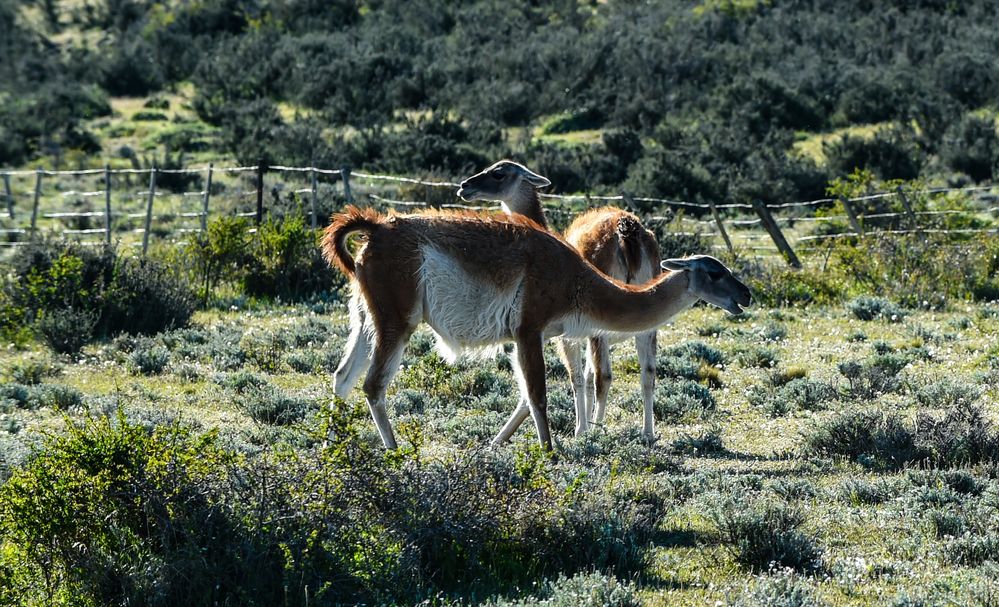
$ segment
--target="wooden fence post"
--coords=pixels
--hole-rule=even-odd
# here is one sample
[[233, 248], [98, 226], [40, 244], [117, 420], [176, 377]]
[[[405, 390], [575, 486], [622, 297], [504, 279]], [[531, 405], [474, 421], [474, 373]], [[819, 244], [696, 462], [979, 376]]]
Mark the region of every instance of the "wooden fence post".
[[713, 201], [709, 200], [708, 202], [713, 218], [722, 237], [728, 249], [733, 256], [737, 256], [736, 252], [724, 226], [720, 215]]
[[201, 231], [204, 232], [207, 230], [207, 219], [209, 211], [209, 204], [213, 173], [213, 163], [209, 163], [208, 168], [206, 184], [202, 201], [201, 226]]
[[105, 240], [106, 244], [110, 244], [111, 242], [112, 218], [111, 211], [111, 174], [109, 164], [106, 164], [104, 174], [105, 196]]
[[36, 175], [36, 182], [34, 194], [32, 211], [30, 225], [29, 239], [34, 239], [36, 231], [36, 225], [39, 206], [41, 193], [43, 173], [43, 169], [38, 169]]
[[264, 175], [266, 168], [265, 160], [261, 158], [258, 162], [257, 169], [256, 196], [256, 212], [255, 223], [258, 227], [262, 223], [263, 209], [263, 197]]
[[10, 219], [14, 219], [15, 217], [13, 205], [14, 201], [10, 183], [10, 177], [8, 173], [3, 173], [4, 188], [4, 192], [6, 203], [7, 212]]
[[913, 209], [906, 196], [901, 185], [899, 185], [896, 191], [902, 205], [909, 221], [910, 227], [914, 230], [918, 230], [919, 228], [918, 222], [913, 210]]
[[802, 266], [800, 261], [787, 241], [764, 203], [759, 200], [753, 200], [753, 205], [754, 209], [760, 218], [762, 224], [773, 240], [778, 249], [785, 258], [788, 264], [793, 268], [800, 269]]
[[314, 168], [310, 171], [311, 175], [311, 197], [310, 201], [311, 209], [311, 227], [314, 231], [317, 227], [317, 174]]
[[632, 195], [628, 192], [621, 192], [622, 199], [631, 212], [637, 216], [641, 215]]
[[143, 257], [147, 254], [152, 216], [156, 185], [156, 180], [157, 168], [154, 163], [151, 170], [147, 206], [145, 220], [145, 227], [143, 235], [142, 250]]
[[345, 200], [348, 204], [352, 204], [354, 200], [352, 193], [349, 179], [350, 179], [351, 170], [349, 166], [343, 165], [341, 168], [341, 177], [343, 185], [343, 193]]
[[856, 214], [856, 213], [848, 199], [844, 197], [840, 199], [847, 214], [851, 226], [858, 236], [863, 237], [865, 234]]

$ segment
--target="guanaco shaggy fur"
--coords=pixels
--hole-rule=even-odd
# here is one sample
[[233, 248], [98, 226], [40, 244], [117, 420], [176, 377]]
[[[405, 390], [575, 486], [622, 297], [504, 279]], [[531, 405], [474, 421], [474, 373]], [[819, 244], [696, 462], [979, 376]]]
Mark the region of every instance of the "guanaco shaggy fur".
[[[639, 219], [631, 213], [612, 207], [605, 207], [586, 212], [575, 219], [564, 234], [565, 240], [600, 271], [613, 278], [628, 284], [642, 284], [660, 274], [660, 251], [654, 235], [643, 227]], [[559, 350], [567, 368], [576, 408], [576, 435], [585, 432], [591, 420], [598, 424], [603, 423], [612, 378], [608, 337], [597, 335], [588, 338], [585, 373], [583, 367], [580, 340], [559, 339]], [[548, 224], [537, 190], [551, 184], [548, 179], [511, 160], [501, 160], [462, 182], [458, 195], [466, 201], [483, 200], [499, 201], [504, 212], [522, 214], [547, 228]], [[653, 398], [655, 383], [657, 340], [655, 330], [634, 336], [640, 368], [644, 416], [643, 435], [650, 440], [654, 438]]]
[[[335, 374], [335, 394], [344, 398], [365, 369], [364, 391], [374, 422], [387, 449], [397, 446], [385, 409], [385, 393], [392, 376], [397, 372], [405, 344], [421, 320], [430, 325], [436, 335], [438, 348], [446, 358], [511, 341], [515, 343], [514, 370], [524, 398], [503, 429], [516, 428], [531, 411], [542, 447], [551, 448], [545, 387], [544, 339], [558, 335], [578, 338], [598, 334], [634, 334], [659, 326], [700, 299], [738, 315], [750, 301], [750, 291], [713, 257], [699, 256], [662, 262], [672, 270], [641, 286], [628, 285], [603, 275], [563, 240], [526, 217], [433, 211], [409, 215], [385, 215], [351, 206], [333, 216], [322, 242], [323, 255], [351, 279], [351, 332], [343, 360]], [[358, 232], [366, 238], [355, 258], [348, 249], [347, 238]]]

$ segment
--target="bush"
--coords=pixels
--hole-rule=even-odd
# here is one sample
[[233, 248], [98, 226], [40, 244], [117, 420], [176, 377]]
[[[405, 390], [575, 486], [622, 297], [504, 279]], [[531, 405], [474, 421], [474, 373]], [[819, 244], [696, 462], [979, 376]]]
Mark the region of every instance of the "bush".
[[251, 256], [248, 260], [243, 280], [243, 288], [248, 295], [273, 297], [279, 297], [285, 300], [293, 300], [329, 290], [338, 284], [337, 276], [321, 255], [318, 245], [319, 233], [306, 227], [303, 214], [287, 216], [280, 222], [269, 219], [260, 226], [252, 241]]
[[267, 386], [245, 390], [235, 399], [236, 406], [258, 423], [282, 426], [290, 425], [298, 422], [305, 418], [307, 414], [317, 408], [305, 400], [291, 396], [276, 388]]
[[864, 321], [869, 321], [877, 319], [889, 320], [892, 323], [901, 322], [908, 313], [895, 304], [883, 298], [868, 296], [862, 296], [852, 300], [847, 303], [847, 309], [857, 318]]
[[57, 352], [76, 352], [91, 338], [113, 336], [123, 332], [149, 334], [186, 324], [194, 310], [193, 296], [187, 286], [157, 262], [120, 258], [116, 249], [109, 246], [90, 248], [71, 242], [41, 241], [20, 249], [12, 261], [14, 271], [12, 280], [4, 286], [11, 303], [23, 309], [45, 341]]
[[896, 414], [885, 414], [872, 410], [848, 412], [816, 426], [805, 437], [804, 451], [810, 455], [843, 456], [857, 461], [867, 466], [882, 468], [898, 468], [913, 462], [926, 462], [939, 467], [961, 466], [996, 460], [999, 456], [999, 435], [979, 404], [961, 403], [939, 416], [921, 413], [913, 424], [905, 424]]
[[28, 359], [21, 361], [15, 361], [8, 369], [5, 375], [11, 380], [17, 383], [30, 385], [39, 384], [47, 377], [51, 377], [59, 375], [62, 371], [62, 367], [49, 361], [34, 359]]
[[745, 367], [771, 368], [776, 366], [778, 362], [777, 350], [768, 347], [739, 345], [733, 348], [733, 352], [735, 360]]
[[233, 574], [232, 564], [239, 562], [229, 538], [235, 522], [215, 499], [214, 480], [226, 474], [230, 464], [211, 435], [200, 437], [178, 426], [161, 427], [151, 432], [129, 423], [120, 415], [115, 419], [92, 419], [82, 426], [70, 425], [63, 436], [48, 436], [22, 469], [17, 469], [0, 489], [0, 524], [6, 541], [2, 564], [19, 575], [7, 578], [23, 601], [83, 601], [94, 604], [128, 603], [157, 596], [161, 604], [188, 604], [216, 588], [220, 579]]
[[163, 346], [158, 344], [150, 339], [142, 339], [136, 343], [128, 357], [129, 365], [133, 372], [144, 375], [154, 375], [162, 373], [165, 369], [170, 359], [170, 352]]
[[637, 607], [643, 604], [632, 585], [618, 580], [615, 576], [594, 572], [592, 573], [579, 573], [571, 577], [560, 575], [557, 580], [545, 582], [541, 591], [535, 597], [514, 601], [496, 600], [484, 604], [490, 607]]
[[966, 381], [951, 379], [942, 379], [919, 388], [915, 395], [917, 401], [921, 406], [940, 408], [950, 408], [963, 403], [970, 403], [976, 401], [981, 395], [981, 390], [976, 386]]
[[820, 567], [822, 551], [812, 538], [801, 532], [800, 528], [806, 520], [802, 512], [782, 503], [758, 499], [748, 505], [741, 500], [739, 504], [729, 503], [714, 512], [713, 517], [716, 528], [727, 548], [739, 563], [756, 572], [766, 571], [774, 567], [786, 567], [800, 571], [814, 570]]
[[863, 400], [869, 400], [886, 393], [896, 392], [902, 387], [901, 372], [910, 362], [908, 356], [892, 353], [882, 353], [861, 362], [855, 361], [846, 361], [838, 365], [839, 372], [849, 381], [849, 395], [853, 398]]
[[95, 328], [98, 322], [98, 317], [96, 312], [67, 308], [44, 311], [35, 323], [36, 330], [40, 333], [45, 343], [55, 352], [65, 354], [76, 353], [93, 338]]
[[658, 375], [678, 379], [703, 380], [711, 381], [716, 376], [718, 368], [724, 365], [726, 361], [725, 355], [719, 350], [698, 341], [694, 341], [664, 349], [658, 350], [656, 364]]
[[762, 408], [772, 417], [777, 417], [798, 410], [806, 410], [813, 411], [823, 409], [823, 404], [837, 396], [836, 390], [829, 383], [803, 378], [793, 379], [773, 390], [757, 389], [750, 392], [749, 400], [752, 405]]
[[898, 179], [911, 180], [919, 177], [923, 162], [923, 155], [916, 143], [912, 133], [906, 129], [894, 127], [880, 129], [870, 138], [846, 136], [823, 145], [830, 171], [835, 175], [847, 175], [858, 169], [868, 169], [884, 180]]
[[804, 452], [809, 455], [845, 457], [875, 468], [897, 468], [920, 458], [922, 453], [916, 444], [915, 436], [897, 415], [884, 413], [874, 410], [861, 410], [843, 413], [817, 425], [804, 436]]
[[658, 381], [654, 395], [654, 411], [656, 419], [663, 420], [677, 420], [693, 418], [703, 418], [716, 409], [716, 401], [708, 388], [694, 381], [683, 379]]
[[762, 577], [752, 589], [741, 595], [731, 603], [734, 607], [823, 607], [826, 603], [817, 598], [814, 592], [805, 582], [802, 578], [794, 574], [793, 570], [783, 570], [776, 572], [773, 576]]
[[941, 159], [953, 170], [965, 173], [976, 182], [982, 182], [993, 178], [999, 170], [999, 135], [996, 131], [994, 116], [978, 116], [970, 114], [965, 116], [945, 133], [940, 152]]

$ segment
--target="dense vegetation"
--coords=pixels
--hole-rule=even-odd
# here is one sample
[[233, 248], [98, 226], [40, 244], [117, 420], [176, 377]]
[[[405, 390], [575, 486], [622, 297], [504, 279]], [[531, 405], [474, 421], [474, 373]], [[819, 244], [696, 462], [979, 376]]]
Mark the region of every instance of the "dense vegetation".
[[[999, 88], [997, 6], [992, 1], [847, 3], [808, 0], [668, 2], [565, 0], [557, 2], [337, 1], [152, 3], [138, 0], [101, 1], [68, 8], [57, 2], [34, 4], [3, 0], [0, 6], [5, 61], [0, 73], [0, 164], [14, 164], [75, 149], [97, 154], [102, 146], [87, 120], [110, 112], [108, 96], [144, 96], [192, 82], [195, 90], [192, 104], [201, 120], [220, 129], [219, 151], [252, 162], [261, 157], [284, 163], [343, 163], [403, 173], [440, 172], [455, 176], [500, 155], [515, 154], [552, 179], [561, 191], [624, 187], [640, 194], [696, 199], [734, 200], [754, 197], [771, 200], [820, 198], [829, 179], [866, 166], [883, 178], [960, 175], [975, 181], [992, 179], [999, 163], [999, 144], [994, 121]], [[829, 131], [844, 136], [817, 139], [817, 153], [798, 153], [795, 144]], [[168, 142], [175, 148], [205, 144], [187, 135]]]
[[[424, 327], [413, 336], [388, 394], [388, 409], [402, 448], [383, 451], [359, 390], [330, 406], [331, 381], [348, 333], [343, 278], [322, 261], [294, 183], [275, 183], [260, 227], [222, 206], [204, 229], [156, 243], [142, 259], [131, 256], [127, 237], [112, 247], [40, 238], [11, 251], [0, 274], [0, 605], [298, 605], [381, 604], [818, 606], [996, 604], [999, 575], [999, 239], [981, 231], [996, 224], [979, 201], [966, 192], [928, 194], [926, 183], [966, 184], [999, 178], [999, 6], [995, 2], [776, 0], [631, 1], [263, 0], [88, 0], [84, 2], [0, 0], [0, 166], [180, 166], [191, 159], [357, 167], [406, 174], [461, 176], [500, 156], [514, 155], [551, 179], [559, 191], [607, 191], [715, 202], [853, 197], [903, 186], [919, 219], [912, 233], [851, 236], [841, 201], [780, 218], [789, 232], [810, 220], [806, 268], [795, 271], [744, 252], [724, 259], [753, 290], [754, 308], [736, 318], [700, 305], [661, 330], [654, 401], [658, 441], [641, 439], [637, 354], [627, 342], [613, 350], [614, 386], [606, 424], [577, 439], [566, 372], [550, 344], [545, 348], [555, 457], [538, 451], [528, 423], [507, 447], [484, 448], [517, 403], [509, 354], [447, 365]], [[708, 242], [676, 220], [651, 222], [665, 257], [705, 252]], [[899, 200], [878, 197], [855, 201], [868, 231], [909, 229]], [[173, 195], [207, 186], [199, 175], [164, 173], [157, 185]], [[453, 190], [413, 185], [400, 198], [451, 201]], [[245, 187], [238, 176], [214, 181], [213, 192]], [[345, 203], [339, 191], [322, 202], [321, 215]], [[58, 196], [83, 184], [45, 183]], [[125, 209], [114, 237], [134, 229]], [[93, 229], [89, 215], [71, 225]]]

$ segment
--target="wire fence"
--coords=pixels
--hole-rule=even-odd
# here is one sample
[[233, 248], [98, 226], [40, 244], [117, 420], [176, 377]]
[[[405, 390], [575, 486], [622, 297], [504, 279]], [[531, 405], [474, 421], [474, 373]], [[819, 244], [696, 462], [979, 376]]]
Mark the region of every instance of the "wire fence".
[[[0, 171], [2, 183], [0, 214], [0, 247], [19, 247], [36, 238], [55, 235], [94, 244], [116, 241], [147, 251], [152, 239], [177, 243], [194, 233], [206, 230], [211, 217], [225, 215], [252, 218], [257, 226], [268, 216], [303, 215], [312, 227], [321, 227], [330, 213], [349, 203], [408, 210], [432, 208], [491, 211], [496, 205], [463, 203], [456, 196], [457, 182], [353, 171], [349, 167], [284, 166], [259, 164], [251, 166], [206, 166], [190, 168], [115, 168], [67, 170]], [[670, 234], [699, 236], [711, 249], [758, 257], [783, 256], [793, 267], [802, 265], [796, 253], [821, 251], [827, 243], [854, 237], [890, 237], [909, 234], [947, 234], [959, 239], [999, 233], [999, 188], [990, 184], [969, 187], [901, 189], [849, 198], [829, 198], [764, 205], [760, 202], [720, 204], [618, 194], [541, 194], [543, 205], [559, 227], [591, 208], [610, 205], [630, 208], [648, 222], [667, 224]]]

